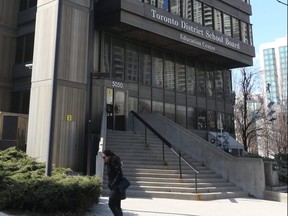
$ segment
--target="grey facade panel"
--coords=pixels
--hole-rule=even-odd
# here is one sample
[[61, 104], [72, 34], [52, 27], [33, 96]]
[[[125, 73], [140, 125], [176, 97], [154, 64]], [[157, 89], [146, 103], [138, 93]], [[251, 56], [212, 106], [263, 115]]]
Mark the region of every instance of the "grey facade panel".
[[193, 96], [187, 95], [187, 106], [192, 107], [196, 107], [196, 102], [197, 104], [196, 100], [196, 96]]
[[201, 108], [206, 109], [207, 104], [206, 103], [206, 99], [201, 97], [197, 97], [197, 108]]
[[151, 99], [151, 88], [147, 86], [139, 86], [139, 98], [147, 99]]
[[152, 100], [155, 101], [159, 101], [163, 102], [164, 100], [164, 98], [163, 89], [156, 88], [152, 88]]
[[176, 93], [176, 103], [177, 105], [181, 105], [186, 106], [186, 95], [184, 94]]
[[167, 91], [165, 91], [165, 103], [171, 103], [175, 104], [175, 92]]

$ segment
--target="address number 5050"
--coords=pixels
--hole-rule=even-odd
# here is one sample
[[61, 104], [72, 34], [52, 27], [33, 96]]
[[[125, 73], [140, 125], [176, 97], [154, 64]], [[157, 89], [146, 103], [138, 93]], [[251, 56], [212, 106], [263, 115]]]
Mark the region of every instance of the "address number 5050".
[[112, 87], [119, 88], [123, 88], [123, 83], [114, 81], [112, 81]]

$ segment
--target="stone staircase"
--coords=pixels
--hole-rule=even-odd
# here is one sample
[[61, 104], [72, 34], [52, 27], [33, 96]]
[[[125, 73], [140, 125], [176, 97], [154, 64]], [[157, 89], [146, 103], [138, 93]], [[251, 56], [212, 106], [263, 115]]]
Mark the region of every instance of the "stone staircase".
[[[146, 146], [144, 135], [139, 133], [135, 133], [131, 131], [107, 131], [106, 148], [111, 150], [120, 157], [123, 162], [123, 172], [132, 184], [127, 191], [127, 197], [167, 198], [191, 200], [209, 200], [231, 198], [248, 197], [248, 193], [243, 191], [240, 187], [226, 181], [220, 176], [216, 174], [211, 170], [200, 163], [190, 158], [185, 157], [186, 160], [196, 168], [199, 172], [197, 180], [197, 195], [195, 192], [195, 175], [193, 170], [183, 162], [181, 163], [182, 177], [180, 179], [179, 164], [179, 157], [168, 148], [164, 147], [165, 157], [165, 162], [163, 162], [162, 143], [158, 138], [153, 135], [148, 136]], [[104, 177], [104, 188], [103, 195], [108, 195], [106, 171]]]

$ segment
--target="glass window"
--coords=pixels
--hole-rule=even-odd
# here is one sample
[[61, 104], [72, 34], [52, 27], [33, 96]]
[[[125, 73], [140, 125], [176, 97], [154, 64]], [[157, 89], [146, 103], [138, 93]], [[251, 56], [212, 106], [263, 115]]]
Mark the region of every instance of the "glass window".
[[112, 78], [119, 79], [123, 80], [124, 78], [124, 40], [116, 38], [113, 38], [112, 43]]
[[251, 46], [252, 44], [252, 47], [254, 43], [253, 40], [252, 26], [252, 25], [249, 24], [248, 26], [249, 30], [249, 40]]
[[213, 14], [212, 7], [209, 6], [204, 4], [204, 25], [213, 29]]
[[224, 77], [225, 83], [224, 82], [225, 96], [225, 100], [228, 101], [232, 99], [233, 100], [235, 99], [230, 97], [234, 95], [231, 94], [232, 88], [231, 73], [231, 71], [229, 70], [224, 70], [223, 73], [224, 73]]
[[165, 116], [170, 119], [170, 120], [175, 121], [175, 106], [174, 104], [166, 103], [165, 104]]
[[174, 71], [175, 67], [174, 62], [174, 56], [171, 54], [167, 54], [165, 55], [164, 68], [165, 70], [164, 75], [165, 89], [168, 90], [174, 91], [175, 89], [175, 75]]
[[178, 57], [176, 57], [176, 72], [175, 70], [176, 76], [176, 91], [178, 92], [185, 93], [186, 88], [185, 83], [185, 62], [184, 58]]
[[220, 11], [216, 9], [214, 9], [214, 29], [219, 32], [223, 33], [222, 19], [222, 15], [221, 11]]
[[176, 123], [177, 123], [183, 127], [186, 128], [186, 108], [185, 106], [177, 105], [176, 106]]
[[33, 56], [34, 40], [34, 33], [32, 33], [25, 36], [25, 47], [24, 62], [29, 62], [33, 60]]
[[224, 99], [223, 95], [224, 87], [223, 77], [222, 70], [217, 70], [215, 73], [215, 83], [216, 95], [216, 99], [218, 100], [222, 100]]
[[126, 80], [132, 81], [134, 82], [138, 82], [138, 47], [137, 45], [133, 43], [127, 42], [126, 45], [126, 57], [125, 55], [126, 65], [125, 70]]
[[206, 81], [207, 93], [207, 97], [210, 98], [215, 98], [215, 91], [214, 76], [214, 72], [210, 66], [206, 66]]
[[163, 102], [155, 101], [153, 101], [152, 104], [152, 112], [155, 113], [159, 113], [163, 115], [164, 112], [163, 111], [164, 106], [163, 108]]
[[193, 61], [189, 61], [187, 62], [186, 71], [186, 76], [187, 90], [187, 94], [194, 95], [196, 95], [196, 75], [194, 63]]
[[233, 17], [232, 18], [233, 32], [233, 38], [240, 40], [240, 31], [239, 24], [239, 20]]
[[103, 73], [107, 73], [109, 74], [111, 70], [110, 69], [110, 65], [111, 59], [110, 59], [111, 54], [110, 49], [111, 51], [111, 38], [110, 36], [105, 34], [104, 37], [104, 42], [102, 52], [102, 57], [101, 72]]
[[161, 8], [167, 11], [169, 10], [169, 0], [158, 0], [157, 3], [157, 7], [160, 8]]
[[215, 111], [212, 111], [208, 110], [207, 113], [207, 118], [208, 130], [211, 131], [216, 131], [216, 115]]
[[154, 50], [153, 52], [152, 61], [152, 70], [153, 74], [152, 77], [152, 83], [154, 87], [159, 87], [163, 88], [163, 55], [161, 51]]
[[224, 113], [218, 112], [217, 113], [217, 131], [220, 131], [224, 129], [224, 124], [225, 118], [224, 117]]
[[206, 118], [207, 114], [206, 110], [202, 109], [197, 109], [197, 129], [200, 130], [206, 130], [207, 128], [207, 120]]
[[198, 84], [197, 87], [197, 96], [204, 97], [206, 96], [206, 87], [205, 82], [206, 76], [204, 68], [205, 67], [201, 64], [200, 63], [197, 67], [196, 73], [197, 83]]
[[228, 14], [223, 13], [224, 29], [224, 34], [228, 36], [231, 36], [231, 16], [227, 15]]
[[151, 101], [146, 99], [139, 99], [139, 113], [151, 113]]
[[171, 13], [172, 13], [179, 16], [181, 15], [181, 5], [180, 0], [173, 0], [169, 2], [171, 3], [170, 8]]
[[129, 109], [129, 113], [132, 111], [138, 112], [138, 98], [134, 97], [129, 97], [129, 101], [128, 105]]
[[202, 3], [200, 1], [194, 0], [193, 5], [193, 9], [194, 13], [193, 14], [193, 20], [194, 22], [199, 24], [202, 25], [203, 25], [203, 21], [202, 8]]
[[23, 58], [24, 42], [24, 36], [22, 37], [17, 38], [16, 45], [15, 61], [15, 64], [18, 64], [23, 63]]
[[139, 50], [140, 52], [139, 66], [140, 78], [140, 83], [146, 85], [150, 86], [151, 84], [151, 73], [152, 69], [151, 54], [151, 49], [146, 47], [140, 46]]
[[241, 21], [241, 38], [243, 42], [249, 44], [248, 35], [248, 24], [244, 22]]
[[235, 130], [234, 125], [234, 119], [232, 114], [226, 114], [226, 131], [230, 133], [234, 134]]
[[192, 20], [192, 9], [191, 0], [182, 0], [182, 14], [183, 18], [187, 19]]
[[187, 128], [190, 129], [196, 129], [197, 127], [196, 111], [195, 108], [191, 107], [187, 107]]

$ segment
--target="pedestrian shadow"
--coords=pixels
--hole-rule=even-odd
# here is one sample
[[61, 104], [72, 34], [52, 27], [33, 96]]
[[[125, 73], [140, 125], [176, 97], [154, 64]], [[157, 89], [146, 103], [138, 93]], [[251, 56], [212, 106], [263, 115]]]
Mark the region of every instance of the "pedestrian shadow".
[[137, 210], [131, 210], [123, 209], [123, 215], [128, 216], [138, 216], [144, 214], [149, 214], [149, 215], [151, 214], [159, 216], [163, 215], [168, 216], [166, 215], [181, 216], [201, 216], [199, 215], [191, 214], [181, 213], [169, 212], [153, 211]]

